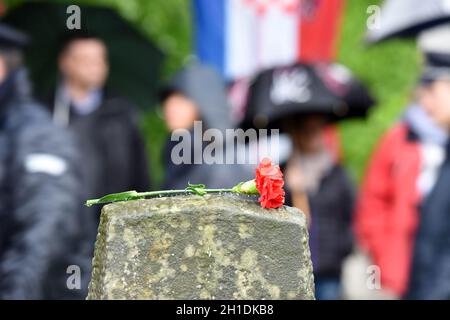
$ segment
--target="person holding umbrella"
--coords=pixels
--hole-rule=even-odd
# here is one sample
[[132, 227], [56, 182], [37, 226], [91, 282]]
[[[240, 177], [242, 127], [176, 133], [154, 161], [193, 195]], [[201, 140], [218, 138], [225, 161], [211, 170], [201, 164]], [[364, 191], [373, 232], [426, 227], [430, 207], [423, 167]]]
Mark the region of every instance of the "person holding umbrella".
[[94, 36], [75, 33], [66, 40], [60, 53], [58, 66], [61, 74], [61, 79], [48, 105], [53, 115], [54, 123], [63, 126], [68, 126], [75, 132], [82, 150], [82, 155], [84, 159], [86, 186], [89, 190], [89, 197], [131, 189], [142, 190], [148, 190], [150, 186], [147, 159], [143, 141], [140, 135], [134, 107], [128, 100], [114, 93], [105, 86], [109, 68], [107, 47], [101, 39]]
[[[61, 79], [56, 88], [53, 96], [46, 100], [46, 105], [53, 116], [54, 123], [61, 127], [67, 127], [74, 135], [80, 154], [80, 161], [83, 199], [126, 190], [149, 190], [150, 186], [147, 158], [143, 141], [140, 134], [134, 107], [129, 101], [115, 94], [108, 89], [104, 87], [109, 68], [107, 48], [101, 39], [89, 35], [76, 33], [66, 40], [60, 53], [58, 64], [61, 75]], [[80, 208], [80, 214], [87, 214], [89, 219], [85, 222], [85, 240], [90, 246], [83, 251], [87, 260], [92, 258], [100, 213], [96, 208]], [[90, 277], [90, 264], [83, 270], [84, 274], [82, 285], [85, 293]]]
[[261, 127], [279, 128], [290, 135], [293, 143], [293, 149], [289, 158], [282, 166], [286, 179], [287, 196], [286, 203], [298, 207], [304, 211], [310, 212], [310, 242], [317, 299], [340, 299], [340, 277], [343, 259], [352, 251], [352, 234], [351, 230], [354, 192], [351, 180], [335, 155], [327, 146], [324, 137], [324, 128], [328, 123], [354, 116], [364, 116], [368, 108], [373, 102], [367, 92], [352, 76], [348, 69], [338, 64], [323, 64], [313, 65], [298, 64], [290, 66], [271, 69], [263, 72], [255, 80], [250, 90], [249, 101], [243, 127]]

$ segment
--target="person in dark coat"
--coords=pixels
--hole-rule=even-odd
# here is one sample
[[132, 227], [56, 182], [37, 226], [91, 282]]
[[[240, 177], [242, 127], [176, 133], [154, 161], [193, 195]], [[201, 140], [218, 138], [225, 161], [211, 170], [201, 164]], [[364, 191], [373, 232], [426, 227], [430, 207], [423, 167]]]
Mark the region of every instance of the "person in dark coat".
[[[227, 101], [225, 85], [220, 75], [208, 66], [198, 63], [193, 63], [177, 72], [161, 92], [163, 111], [168, 130], [172, 133], [172, 137], [168, 139], [163, 151], [164, 163], [166, 165], [164, 182], [161, 188], [166, 189], [184, 189], [188, 183], [203, 184], [210, 188], [222, 188], [231, 187], [246, 179], [251, 179], [244, 167], [234, 162], [227, 164], [223, 157], [223, 163], [206, 164], [202, 154], [209, 142], [201, 141], [193, 142], [197, 138], [202, 139], [204, 132], [209, 129], [217, 129], [223, 137], [222, 151], [225, 156], [227, 148], [234, 148], [234, 144], [226, 142], [226, 129], [233, 129], [230, 114], [230, 109]], [[181, 163], [174, 161], [172, 152], [176, 146], [184, 141], [174, 137], [173, 133], [178, 130], [188, 130], [190, 139], [189, 150], [185, 150], [190, 154], [188, 161]], [[196, 121], [201, 130], [200, 137], [194, 134], [194, 125]], [[196, 157], [201, 163], [195, 163]], [[254, 175], [254, 171], [250, 174]]]
[[21, 49], [27, 41], [24, 35], [2, 24], [0, 28], [0, 299], [39, 299], [55, 297], [51, 295], [65, 289], [65, 296], [77, 296], [81, 291], [71, 292], [66, 285], [67, 275], [67, 267], [73, 264], [82, 268], [85, 261], [78, 255], [82, 245], [79, 241], [80, 233], [80, 226], [84, 223], [79, 213], [81, 205], [79, 174], [76, 169], [77, 153], [72, 140], [68, 133], [52, 125], [48, 112], [31, 98], [25, 71], [21, 65]]
[[108, 75], [107, 48], [101, 39], [84, 35], [78, 35], [67, 39], [59, 59], [59, 68], [62, 78], [49, 105], [51, 109], [55, 123], [62, 126], [68, 126], [78, 138], [82, 151], [84, 166], [87, 170], [86, 174], [91, 180], [85, 185], [90, 191], [90, 196], [96, 197], [115, 192], [132, 189], [143, 191], [148, 190], [150, 186], [147, 159], [143, 140], [140, 134], [137, 121], [137, 111], [130, 101], [104, 86]]
[[[107, 194], [129, 190], [146, 191], [150, 190], [150, 180], [147, 159], [144, 142], [140, 134], [135, 106], [125, 98], [105, 87], [109, 69], [107, 47], [101, 39], [82, 33], [75, 33], [64, 40], [58, 63], [61, 79], [50, 99], [41, 98], [52, 114], [53, 122], [60, 127], [67, 128], [73, 135], [80, 154], [80, 160], [82, 187], [82, 200], [101, 197]], [[84, 238], [81, 243], [88, 243], [84, 249], [84, 259], [90, 261], [92, 258], [100, 215], [99, 207], [84, 208], [82, 214], [87, 217], [84, 226]], [[87, 288], [90, 278], [91, 267], [89, 263], [83, 271], [87, 276], [82, 278], [82, 287]]]
[[341, 288], [340, 278], [343, 261], [351, 251], [353, 246], [352, 223], [354, 200], [354, 188], [350, 178], [334, 152], [328, 147], [324, 134], [324, 129], [327, 123], [326, 117], [322, 115], [294, 115], [282, 121], [283, 128], [291, 136], [293, 144], [293, 150], [290, 157], [283, 166], [286, 182], [286, 204], [300, 208], [309, 216], [310, 228], [310, 237], [309, 242], [314, 273], [316, 300], [334, 300], [340, 298]]
[[435, 89], [437, 81], [449, 76], [449, 66], [439, 60], [446, 56], [437, 53], [448, 49], [449, 27], [432, 29], [420, 35], [417, 47], [425, 54], [425, 64], [415, 92], [415, 100], [405, 111], [402, 117], [385, 133], [370, 160], [360, 192], [355, 218], [355, 231], [358, 244], [369, 257], [373, 264], [380, 268], [381, 297], [392, 299], [433, 296], [440, 284], [430, 281], [428, 286], [423, 286], [432, 273], [438, 274], [433, 266], [429, 269], [426, 264], [434, 264], [429, 258], [436, 258], [436, 264], [440, 260], [431, 249], [433, 235], [434, 222], [445, 227], [445, 217], [428, 213], [431, 204], [441, 206], [435, 199], [435, 192], [448, 192], [446, 188], [442, 191], [438, 181], [443, 179], [441, 169], [445, 168], [446, 149], [449, 139], [449, 131], [426, 110], [445, 110], [449, 100], [441, 99]]
[[[449, 195], [450, 185], [450, 144], [447, 142], [444, 160], [437, 175], [437, 180], [420, 208], [420, 216], [414, 249], [407, 298], [412, 299], [450, 299], [450, 199]], [[445, 52], [439, 51], [429, 51], [425, 52], [426, 62], [421, 80], [424, 90], [424, 106], [430, 115], [438, 125], [445, 129], [447, 133], [450, 132], [450, 53], [447, 47]]]
[[[139, 131], [135, 107], [126, 99], [105, 88], [105, 84], [108, 74], [107, 48], [101, 39], [84, 34], [77, 33], [65, 39], [59, 58], [59, 67], [61, 79], [51, 98], [46, 104], [52, 113], [54, 122], [60, 127], [68, 127], [75, 137], [81, 153], [84, 199], [96, 198], [108, 194], [129, 190], [148, 191], [150, 187], [148, 164], [144, 143]], [[99, 208], [85, 208], [90, 211], [93, 219], [92, 223], [85, 228], [91, 228], [91, 242], [94, 243], [99, 219]]]

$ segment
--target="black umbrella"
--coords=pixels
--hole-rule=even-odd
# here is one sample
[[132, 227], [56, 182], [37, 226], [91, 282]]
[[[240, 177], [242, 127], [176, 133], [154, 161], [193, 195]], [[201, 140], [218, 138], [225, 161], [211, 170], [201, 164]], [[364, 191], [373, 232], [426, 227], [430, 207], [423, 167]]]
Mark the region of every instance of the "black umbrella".
[[78, 35], [91, 35], [102, 39], [108, 47], [109, 54], [110, 70], [108, 85], [120, 93], [127, 96], [139, 106], [149, 106], [155, 103], [160, 69], [163, 57], [161, 52], [147, 37], [142, 34], [110, 8], [94, 6], [80, 6], [81, 18], [81, 29], [68, 30], [67, 25], [67, 20], [72, 13], [67, 13], [68, 4], [60, 4], [41, 2], [27, 2], [9, 11], [2, 21], [7, 23], [27, 33], [32, 41], [26, 53], [26, 59], [35, 87], [35, 91], [39, 94], [48, 94], [54, 87], [57, 80], [57, 73], [56, 64], [58, 54], [65, 39]]
[[324, 115], [335, 121], [352, 117], [364, 117], [374, 102], [365, 87], [353, 77], [349, 70], [340, 64], [326, 64], [314, 65], [296, 64], [291, 66], [270, 69], [262, 72], [255, 79], [250, 88], [246, 113], [242, 124], [244, 128], [252, 127], [261, 128], [280, 126], [279, 120], [299, 115], [318, 114]]
[[366, 38], [369, 43], [374, 43], [379, 42], [396, 37], [412, 37], [416, 36], [422, 31], [440, 24], [445, 23], [450, 21], [450, 0], [386, 0], [383, 4], [379, 18], [379, 23], [374, 25], [367, 33]]

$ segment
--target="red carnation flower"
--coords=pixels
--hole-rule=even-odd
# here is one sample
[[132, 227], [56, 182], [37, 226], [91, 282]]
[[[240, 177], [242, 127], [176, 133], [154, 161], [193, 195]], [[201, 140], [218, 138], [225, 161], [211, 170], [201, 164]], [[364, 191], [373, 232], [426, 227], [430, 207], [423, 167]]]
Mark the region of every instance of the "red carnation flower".
[[267, 208], [277, 208], [281, 207], [284, 203], [285, 199], [285, 192], [283, 189], [284, 184], [283, 175], [278, 165], [273, 165], [270, 158], [263, 158], [256, 170], [256, 188], [258, 189], [260, 196], [259, 201], [262, 207]]

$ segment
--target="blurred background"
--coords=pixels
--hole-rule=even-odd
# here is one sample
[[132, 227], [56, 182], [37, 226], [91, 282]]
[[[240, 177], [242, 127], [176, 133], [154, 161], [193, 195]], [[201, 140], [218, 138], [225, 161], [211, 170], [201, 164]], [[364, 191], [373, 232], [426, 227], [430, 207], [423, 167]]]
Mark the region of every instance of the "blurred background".
[[[410, 97], [419, 71], [420, 56], [416, 48], [414, 39], [394, 39], [379, 46], [367, 47], [364, 43], [368, 15], [367, 8], [371, 5], [380, 5], [382, 1], [363, 0], [359, 1], [350, 0], [345, 3], [340, 34], [338, 38], [336, 59], [348, 67], [368, 86], [378, 102], [377, 108], [373, 109], [366, 120], [351, 120], [338, 125], [341, 131], [345, 158], [344, 163], [358, 182], [361, 179], [366, 162], [380, 136], [399, 116]], [[159, 79], [167, 79], [190, 59], [194, 53], [194, 37], [192, 4], [187, 0], [143, 1], [97, 1], [75, 1], [74, 3], [99, 5], [113, 8], [151, 39], [166, 55]], [[151, 159], [150, 164], [152, 174], [157, 184], [162, 181], [164, 167], [161, 162], [160, 151], [167, 135], [163, 119], [157, 108], [143, 107], [144, 114], [141, 120], [141, 125], [147, 144], [147, 150]], [[28, 1], [6, 1], [3, 5], [9, 9]], [[66, 3], [63, 1], [51, 1], [57, 3]]]
[[[367, 47], [364, 43], [364, 36], [368, 17], [367, 8], [371, 5], [380, 5], [382, 1], [363, 0], [359, 1], [347, 1], [343, 12], [342, 25], [337, 48], [337, 60], [350, 68], [368, 86], [378, 102], [378, 107], [371, 112], [367, 120], [353, 120], [339, 125], [342, 134], [346, 166], [357, 180], [361, 178], [365, 164], [378, 138], [399, 116], [409, 98], [419, 71], [420, 56], [417, 52], [414, 39], [394, 39], [379, 46]], [[167, 79], [190, 59], [194, 51], [193, 36], [194, 38], [192, 5], [189, 1], [181, 0], [151, 1], [75, 1], [81, 4], [93, 4], [113, 8], [151, 39], [165, 53], [165, 59], [161, 74], [161, 79]], [[167, 133], [165, 128], [164, 121], [155, 108], [146, 108], [141, 123], [147, 143], [147, 148], [152, 160], [150, 165], [155, 182], [161, 182], [164, 167], [158, 157]], [[4, 1], [4, 6], [9, 9], [25, 1]], [[63, 1], [53, 1], [57, 3], [66, 3]]]

